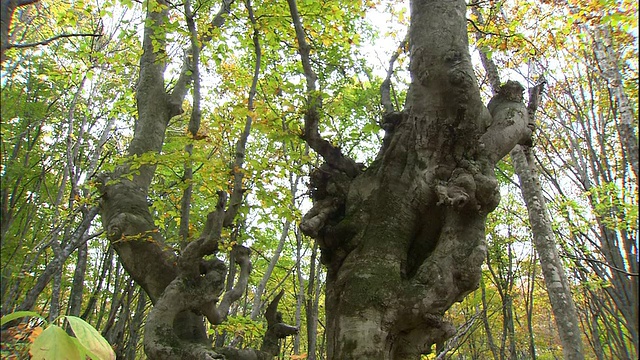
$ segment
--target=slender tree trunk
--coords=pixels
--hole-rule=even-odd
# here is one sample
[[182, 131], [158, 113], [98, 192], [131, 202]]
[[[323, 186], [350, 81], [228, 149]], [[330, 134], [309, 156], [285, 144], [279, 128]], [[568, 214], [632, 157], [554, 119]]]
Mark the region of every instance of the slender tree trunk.
[[[575, 305], [564, 269], [556, 248], [555, 238], [548, 215], [541, 188], [535, 168], [535, 164], [529, 144], [518, 144], [511, 150], [510, 154], [515, 171], [519, 178], [523, 197], [526, 203], [534, 240], [534, 246], [539, 256], [554, 316], [563, 347], [563, 352], [565, 359], [584, 359], [584, 353]], [[500, 85], [500, 78], [495, 63], [484, 54], [481, 58], [495, 93]], [[534, 127], [534, 117], [542, 91], [542, 83], [530, 90], [529, 106], [528, 111], [530, 127]]]
[[534, 160], [530, 149], [526, 152], [520, 147], [516, 147], [511, 153], [512, 162], [520, 180], [521, 188], [529, 214], [529, 219], [532, 229], [535, 248], [539, 256], [546, 285], [556, 324], [563, 348], [564, 358], [568, 360], [574, 359], [579, 360], [584, 359], [584, 353], [575, 305], [561, 259], [556, 248], [555, 238], [544, 200], [539, 181], [536, 173]]
[[131, 306], [133, 299], [133, 294], [135, 287], [132, 281], [129, 281], [119, 300], [117, 309], [112, 314], [118, 314], [111, 319], [106, 325], [113, 324], [105, 334], [104, 337], [110, 344], [115, 344], [115, 351], [117, 359], [122, 359], [125, 355], [126, 346], [125, 339], [125, 328], [131, 317]]
[[[314, 244], [311, 256], [309, 276], [307, 291], [307, 300], [305, 308], [307, 328], [307, 360], [316, 360], [316, 347], [317, 341], [318, 319], [319, 302], [320, 286], [321, 282], [319, 276], [321, 270], [321, 266], [316, 266], [318, 247], [317, 243]], [[316, 275], [316, 267], [318, 272]]]
[[139, 288], [136, 308], [135, 313], [129, 325], [129, 339], [125, 352], [126, 356], [125, 357], [126, 360], [136, 360], [137, 346], [140, 339], [141, 330], [143, 326], [145, 311], [147, 302], [147, 298], [145, 292], [140, 288]]
[[262, 306], [262, 297], [268, 281], [276, 265], [282, 251], [289, 232], [289, 228], [291, 223], [289, 220], [286, 220], [283, 226], [282, 232], [276, 249], [269, 263], [257, 288], [254, 296], [251, 314], [250, 316], [253, 321], [257, 320], [261, 312]]
[[529, 339], [529, 355], [532, 360], [536, 360], [536, 349], [534, 335], [533, 323], [534, 301], [534, 296], [536, 272], [536, 267], [537, 259], [535, 251], [531, 258], [528, 270], [528, 283], [527, 281], [526, 291], [524, 295], [525, 299], [525, 303], [527, 322], [527, 327]]
[[51, 283], [51, 289], [50, 308], [48, 317], [48, 321], [51, 322], [55, 320], [60, 314], [60, 291], [62, 279], [62, 272], [58, 270], [53, 276], [53, 280]]
[[481, 291], [482, 313], [482, 320], [487, 339], [487, 343], [492, 354], [494, 360], [498, 360], [499, 356], [499, 352], [494, 340], [493, 333], [491, 326], [489, 322], [489, 311], [487, 303], [486, 294], [486, 289], [485, 284], [483, 280], [481, 280], [481, 286], [480, 284]]
[[105, 338], [110, 341], [115, 338], [114, 334], [114, 330], [116, 323], [118, 319], [118, 314], [121, 312], [122, 308], [126, 301], [127, 291], [126, 293], [127, 287], [125, 283], [125, 287], [119, 289], [112, 297], [111, 305], [108, 316], [103, 329], [102, 333]]
[[[103, 318], [107, 316], [107, 312], [109, 308], [107, 302], [109, 302], [112, 307], [115, 302], [116, 298], [113, 294], [102, 294], [101, 299], [100, 306], [97, 310], [97, 319], [95, 323], [95, 328], [100, 329], [104, 328], [101, 326]], [[121, 291], [118, 289], [119, 283], [119, 269], [120, 265], [117, 261], [115, 265], [110, 263], [108, 268], [107, 277], [107, 282], [106, 280], [107, 287], [111, 287], [112, 279], [114, 284], [113, 286], [114, 290]]]
[[103, 282], [107, 277], [107, 273], [112, 267], [112, 261], [114, 252], [112, 247], [108, 246], [101, 263], [100, 268], [100, 274], [94, 287], [90, 297], [87, 305], [81, 316], [85, 321], [89, 321], [89, 317], [93, 312], [101, 291]]
[[508, 339], [509, 347], [509, 359], [517, 359], [516, 348], [516, 343], [515, 332], [514, 321], [513, 298], [510, 292], [505, 299], [505, 305], [504, 303], [505, 311], [505, 321], [504, 319]]
[[[302, 308], [304, 304], [305, 300], [305, 290], [304, 277], [302, 271], [302, 244], [302, 234], [300, 231], [296, 231], [296, 274], [298, 287], [298, 291], [296, 295], [296, 309], [295, 313], [296, 327], [300, 330], [302, 323]], [[300, 355], [300, 338], [301, 334], [299, 332], [294, 338], [294, 355]]]
[[88, 247], [85, 240], [78, 249], [76, 267], [74, 271], [74, 274], [71, 292], [69, 301], [68, 314], [74, 316], [79, 316], [80, 314], [82, 303], [82, 297], [84, 290], [84, 283], [87, 259]]
[[63, 263], [68, 257], [80, 244], [85, 233], [98, 212], [98, 208], [94, 207], [84, 216], [81, 223], [71, 236], [71, 239], [67, 240], [61, 254], [57, 256], [50, 262], [49, 262], [31, 290], [27, 294], [25, 298], [18, 308], [17, 310], [31, 310], [35, 304], [38, 296], [42, 292], [53, 276], [61, 270]]
[[[601, 345], [600, 338], [598, 337], [591, 341], [593, 345], [592, 348], [596, 357], [596, 359], [601, 360], [605, 359], [606, 358], [604, 352]], [[592, 326], [594, 326], [592, 329], [592, 334], [595, 335], [600, 336], [600, 331], [598, 328], [597, 319], [598, 318], [594, 316], [591, 320], [592, 322]]]
[[634, 124], [637, 122], [637, 118], [633, 110], [633, 106], [624, 90], [624, 85], [618, 64], [618, 60], [612, 47], [613, 40], [612, 35], [609, 29], [602, 26], [595, 30], [593, 48], [597, 61], [603, 76], [606, 80], [618, 106], [619, 119], [616, 123], [621, 144], [626, 158], [637, 180], [639, 179], [640, 173], [638, 141]]

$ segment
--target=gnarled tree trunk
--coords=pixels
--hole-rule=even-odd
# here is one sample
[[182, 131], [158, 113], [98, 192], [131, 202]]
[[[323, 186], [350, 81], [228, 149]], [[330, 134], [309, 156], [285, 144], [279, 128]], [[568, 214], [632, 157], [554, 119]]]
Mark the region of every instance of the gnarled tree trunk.
[[[443, 314], [451, 305], [478, 287], [485, 253], [485, 222], [487, 214], [495, 208], [499, 200], [498, 185], [494, 173], [494, 165], [517, 144], [531, 141], [527, 113], [522, 101], [522, 85], [508, 82], [486, 108], [482, 102], [469, 55], [464, 1], [416, 1], [411, 2], [411, 24], [409, 37], [411, 82], [404, 110], [399, 112], [387, 111], [383, 126], [387, 132], [384, 143], [377, 160], [366, 171], [318, 138], [317, 124], [318, 116], [313, 73], [309, 67], [307, 46], [302, 32], [298, 32], [298, 43], [310, 94], [305, 122], [305, 139], [327, 162], [310, 176], [315, 207], [305, 215], [301, 228], [320, 242], [323, 262], [327, 267], [327, 289], [326, 298], [328, 359], [418, 359], [421, 354], [430, 352], [433, 344], [441, 344], [455, 332], [454, 327], [443, 320]], [[296, 29], [299, 21], [294, 1], [289, 0]], [[383, 91], [382, 103], [390, 104]]]
[[[208, 339], [204, 326], [204, 316], [213, 324], [220, 324], [226, 317], [232, 303], [238, 300], [245, 291], [251, 267], [249, 249], [242, 246], [234, 246], [231, 256], [241, 271], [235, 283], [222, 295], [227, 266], [216, 257], [223, 229], [232, 225], [243, 199], [242, 179], [245, 148], [253, 119], [247, 114], [244, 130], [236, 143], [231, 185], [227, 191], [218, 191], [218, 204], [213, 204], [199, 236], [188, 243], [183, 237], [183, 248], [179, 256], [165, 244], [165, 240], [155, 224], [147, 203], [149, 189], [156, 170], [153, 161], [135, 164], [135, 157], [147, 156], [151, 157], [162, 150], [167, 126], [170, 119], [182, 113], [182, 103], [187, 93], [189, 84], [195, 81], [194, 96], [198, 96], [197, 73], [199, 47], [211, 37], [198, 38], [190, 0], [184, 2], [184, 11], [191, 35], [191, 43], [180, 74], [171, 92], [166, 92], [164, 72], [167, 65], [165, 23], [168, 19], [170, 4], [163, 0], [144, 2], [147, 8], [139, 78], [136, 96], [138, 116], [128, 152], [133, 160], [117, 167], [115, 171], [99, 175], [103, 227], [122, 264], [132, 279], [144, 289], [154, 306], [149, 313], [144, 332], [144, 344], [147, 357], [154, 360], [193, 359], [268, 359], [279, 352], [279, 339], [297, 333], [297, 328], [285, 325], [276, 310], [280, 294], [267, 310], [268, 327], [261, 350], [213, 349]], [[248, 109], [252, 112], [260, 66], [260, 45], [255, 27], [253, 37], [256, 56], [253, 80], [248, 99]], [[224, 0], [218, 13], [209, 24], [210, 28], [221, 27], [234, 0]], [[197, 133], [199, 121], [196, 113], [189, 123], [191, 134]], [[250, 1], [245, 2], [250, 20], [255, 26], [255, 19]], [[182, 219], [188, 221], [185, 208]], [[188, 208], [189, 200], [181, 203]]]

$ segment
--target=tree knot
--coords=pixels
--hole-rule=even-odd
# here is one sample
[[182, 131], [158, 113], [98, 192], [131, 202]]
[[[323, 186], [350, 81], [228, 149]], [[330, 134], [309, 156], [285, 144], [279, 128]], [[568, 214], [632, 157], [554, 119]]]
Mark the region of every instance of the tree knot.
[[343, 172], [325, 163], [323, 165], [311, 172], [309, 187], [314, 204], [311, 210], [305, 214], [300, 225], [301, 230], [306, 234], [315, 238], [322, 232], [329, 219], [337, 220], [334, 223], [339, 221], [343, 215], [346, 198], [352, 178]]
[[478, 204], [476, 200], [476, 184], [473, 176], [466, 170], [462, 168], [456, 168], [452, 173], [448, 181], [440, 181], [440, 183], [435, 185], [435, 191], [438, 201], [436, 205], [452, 206], [459, 210], [467, 209], [476, 210], [478, 209]]

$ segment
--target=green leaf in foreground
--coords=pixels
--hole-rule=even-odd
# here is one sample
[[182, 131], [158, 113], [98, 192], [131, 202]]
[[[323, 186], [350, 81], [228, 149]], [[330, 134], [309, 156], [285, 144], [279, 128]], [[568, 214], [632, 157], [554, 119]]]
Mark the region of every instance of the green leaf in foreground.
[[11, 321], [14, 320], [24, 317], [37, 317], [44, 320], [44, 319], [41, 315], [36, 312], [32, 311], [19, 311], [3, 316], [0, 320], [0, 326], [2, 326]]
[[101, 335], [98, 331], [85, 321], [78, 317], [72, 316], [65, 316], [79, 342], [91, 353], [90, 355], [92, 359], [107, 360], [115, 360], [116, 358], [115, 353], [108, 342]]
[[36, 338], [30, 348], [30, 353], [32, 357], [32, 360], [82, 360], [82, 358], [79, 350], [72, 340], [72, 339], [63, 329], [56, 325], [50, 325]]

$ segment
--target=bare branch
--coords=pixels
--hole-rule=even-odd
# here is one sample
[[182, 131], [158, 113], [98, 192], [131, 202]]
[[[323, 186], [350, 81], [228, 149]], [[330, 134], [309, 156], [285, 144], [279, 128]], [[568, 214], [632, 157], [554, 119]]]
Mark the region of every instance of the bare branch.
[[[477, 33], [479, 33], [485, 35], [490, 35], [499, 37], [504, 38], [510, 38], [520, 36], [522, 35], [518, 33], [507, 34], [503, 34], [491, 32], [480, 29], [476, 23], [472, 20], [467, 18], [467, 22], [468, 22], [473, 26]], [[531, 45], [534, 50], [535, 50], [535, 54], [537, 54], [541, 52], [533, 42], [527, 38], [523, 36], [522, 39], [530, 45]]]
[[579, 262], [583, 262], [585, 261], [591, 263], [596, 263], [604, 266], [610, 269], [623, 275], [636, 277], [640, 275], [639, 273], [629, 272], [624, 269], [619, 268], [609, 264], [609, 263], [594, 258], [590, 258], [574, 256], [566, 252], [561, 254], [561, 256], [566, 257]]
[[43, 45], [47, 45], [52, 42], [59, 39], [63, 38], [78, 37], [101, 37], [103, 34], [82, 33], [74, 34], [63, 34], [57, 35], [51, 38], [37, 42], [32, 43], [20, 44], [8, 44], [8, 48], [27, 48], [39, 46]]

